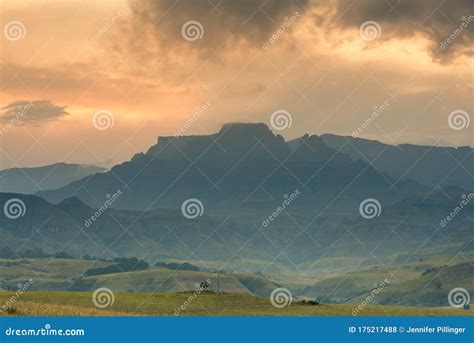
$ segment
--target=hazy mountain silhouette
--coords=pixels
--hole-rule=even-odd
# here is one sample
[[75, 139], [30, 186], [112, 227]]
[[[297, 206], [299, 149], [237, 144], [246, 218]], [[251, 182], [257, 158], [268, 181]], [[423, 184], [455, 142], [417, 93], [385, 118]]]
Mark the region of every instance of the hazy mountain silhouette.
[[[124, 256], [134, 256], [151, 260], [159, 258], [187, 259], [192, 251], [194, 258], [225, 261], [231, 258], [270, 261], [276, 259], [277, 263], [288, 264], [288, 257], [292, 263], [310, 263], [322, 257], [364, 257], [369, 253], [394, 261], [410, 255], [415, 251], [425, 254], [451, 254], [461, 250], [465, 252], [474, 251], [472, 219], [474, 215], [474, 202], [468, 202], [446, 226], [440, 227], [440, 221], [453, 212], [469, 192], [456, 188], [447, 188], [422, 196], [414, 196], [391, 205], [383, 205], [379, 216], [371, 220], [361, 217], [358, 206], [333, 209], [331, 213], [307, 204], [311, 197], [303, 195], [292, 202], [290, 206], [267, 227], [262, 226], [262, 221], [280, 205], [283, 198], [258, 207], [229, 208], [221, 212], [204, 212], [202, 216], [193, 220], [184, 217], [179, 209], [140, 211], [109, 209], [102, 211], [90, 207], [76, 198], [69, 198], [54, 206], [37, 196], [6, 193], [0, 193], [0, 204], [2, 208], [8, 199], [17, 198], [23, 200], [26, 210], [23, 216], [13, 220], [0, 215], [0, 226], [1, 246], [11, 247], [16, 250], [39, 248], [51, 253], [63, 250], [76, 256], [87, 254], [109, 257]], [[89, 225], [85, 225], [86, 220], [95, 215], [96, 219]]]
[[474, 184], [474, 149], [466, 146], [457, 148], [447, 147], [424, 146], [408, 144], [402, 144], [394, 146], [371, 140], [329, 134], [325, 134], [320, 137], [328, 146], [350, 155], [352, 159], [369, 162], [377, 169], [397, 179], [412, 179], [431, 187], [438, 186], [454, 185], [465, 188], [471, 188]]
[[13, 168], [0, 171], [0, 192], [7, 192], [29, 194], [33, 194], [39, 191], [59, 188], [65, 186], [74, 181], [79, 180], [86, 176], [96, 173], [105, 171], [107, 169], [92, 165], [71, 164], [61, 163], [54, 164], [40, 167], [26, 168]]
[[209, 211], [244, 206], [250, 202], [271, 201], [299, 189], [307, 199], [307, 205], [314, 208], [317, 203], [328, 204], [333, 201], [348, 201], [350, 205], [368, 197], [377, 197], [389, 203], [426, 191], [425, 187], [415, 182], [403, 180], [394, 187], [395, 179], [379, 171], [364, 161], [353, 161], [350, 156], [327, 146], [321, 138], [316, 136], [306, 136], [297, 142], [286, 143], [281, 135], [276, 135], [264, 124], [233, 123], [225, 125], [218, 133], [211, 135], [179, 137], [160, 137], [157, 143], [145, 153], [137, 154], [129, 161], [113, 167], [109, 172], [92, 175], [57, 190], [40, 192], [39, 195], [52, 202], [58, 202], [68, 197], [74, 196], [91, 206], [99, 206], [104, 196], [120, 189], [124, 194], [112, 204], [115, 208], [140, 210], [158, 208], [179, 208], [186, 198], [198, 198], [207, 205]]

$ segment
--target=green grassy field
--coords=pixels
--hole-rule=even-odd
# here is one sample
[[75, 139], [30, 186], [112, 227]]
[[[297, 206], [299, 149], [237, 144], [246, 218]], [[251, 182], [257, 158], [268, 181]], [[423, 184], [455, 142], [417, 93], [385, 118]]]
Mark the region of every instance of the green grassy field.
[[[115, 293], [115, 299], [112, 305], [104, 309], [97, 308], [93, 305], [91, 292], [43, 292], [27, 291], [18, 298], [10, 308], [14, 309], [7, 312], [0, 311], [0, 315], [44, 315], [59, 316], [64, 315], [83, 316], [87, 315], [98, 316], [131, 315], [142, 315], [173, 316], [176, 310], [188, 300], [192, 293]], [[268, 298], [258, 297], [242, 294], [228, 294], [202, 293], [195, 298], [180, 315], [227, 316], [345, 316], [351, 316], [354, 305], [332, 305], [322, 304], [314, 306], [306, 305], [295, 301], [290, 305], [281, 309], [273, 307]], [[363, 316], [372, 316], [377, 315], [388, 316], [473, 316], [473, 311], [438, 308], [428, 308], [369, 305], [358, 313]], [[12, 292], [0, 292], [0, 305], [5, 303], [15, 294]]]

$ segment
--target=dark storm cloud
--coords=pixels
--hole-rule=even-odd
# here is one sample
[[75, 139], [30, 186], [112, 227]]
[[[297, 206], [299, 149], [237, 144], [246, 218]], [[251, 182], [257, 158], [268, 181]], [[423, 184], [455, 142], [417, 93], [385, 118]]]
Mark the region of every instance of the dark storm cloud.
[[65, 111], [66, 106], [61, 107], [54, 104], [49, 100], [36, 100], [32, 101], [24, 100], [19, 100], [9, 104], [6, 106], [1, 108], [2, 112], [0, 117], [2, 122], [16, 122], [20, 125], [40, 125], [57, 119], [70, 114]]
[[[298, 12], [301, 17], [311, 12], [313, 16], [312, 26], [328, 29], [335, 26], [340, 29], [358, 29], [365, 21], [376, 21], [383, 31], [378, 42], [418, 35], [422, 35], [430, 41], [429, 51], [434, 60], [447, 62], [461, 55], [472, 56], [472, 48], [474, 37], [473, 0], [358, 0], [354, 1], [342, 0], [313, 1], [303, 0], [211, 0], [207, 1], [187, 0], [151, 0], [137, 1], [131, 0], [130, 4], [132, 19], [131, 33], [128, 46], [135, 54], [142, 55], [145, 61], [157, 55], [157, 51], [164, 53], [173, 51], [177, 47], [197, 51], [207, 58], [212, 58], [212, 52], [220, 51], [225, 48], [232, 48], [243, 42], [255, 47], [259, 47], [280, 28], [285, 19]], [[200, 39], [191, 42], [184, 39], [182, 32], [183, 25], [190, 21], [197, 21], [203, 29], [197, 28]], [[314, 38], [317, 45], [318, 37]]]
[[259, 45], [269, 37], [277, 27], [281, 26], [285, 17], [291, 17], [297, 10], [301, 15], [308, 6], [308, 0], [217, 0], [213, 1], [179, 0], [162, 0], [158, 1], [147, 0], [143, 1], [131, 1], [130, 5], [136, 26], [136, 35], [146, 35], [151, 33], [155, 35], [154, 40], [148, 43], [154, 44], [159, 43], [162, 47], [171, 49], [178, 43], [184, 44], [189, 43], [182, 37], [182, 26], [189, 21], [197, 21], [202, 25], [203, 31], [199, 44], [193, 44], [192, 48], [201, 49], [219, 49], [241, 41]]
[[472, 51], [474, 36], [474, 2], [470, 0], [388, 0], [384, 1], [360, 0], [353, 2], [342, 0], [335, 0], [336, 10], [336, 24], [343, 28], [358, 28], [364, 21], [376, 21], [380, 26], [382, 31], [381, 40], [387, 39], [412, 36], [417, 33], [421, 33], [430, 40], [431, 52], [435, 59], [446, 60], [459, 55], [469, 55]]

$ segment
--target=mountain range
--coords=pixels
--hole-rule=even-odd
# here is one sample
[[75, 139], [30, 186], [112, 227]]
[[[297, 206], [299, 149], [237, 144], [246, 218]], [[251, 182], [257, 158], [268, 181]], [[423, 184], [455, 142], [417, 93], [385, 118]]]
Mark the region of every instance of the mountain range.
[[[420, 247], [448, 254], [457, 249], [471, 250], [473, 205], [469, 202], [455, 220], [441, 225], [442, 220], [452, 212], [471, 191], [455, 186], [432, 188], [420, 182], [404, 178], [400, 179], [373, 166], [373, 161], [357, 158], [325, 144], [325, 137], [307, 135], [286, 143], [281, 136], [273, 134], [265, 124], [227, 124], [216, 134], [207, 136], [163, 137], [145, 153], [136, 154], [131, 160], [114, 167], [109, 171], [92, 174], [58, 189], [39, 192], [35, 195], [0, 193], [1, 204], [15, 197], [25, 202], [26, 212], [24, 216], [14, 220], [4, 217], [0, 219], [3, 242], [12, 247], [22, 247], [30, 239], [32, 247], [40, 247], [50, 252], [62, 250], [74, 255], [136, 256], [143, 259], [169, 258], [223, 261], [241, 258], [263, 261], [274, 261], [286, 266], [290, 263], [303, 264], [325, 257], [366, 256], [368, 248], [374, 256], [390, 256], [394, 259]], [[379, 207], [375, 216], [368, 219], [361, 214], [359, 206], [365, 199], [375, 199]], [[200, 202], [199, 214], [194, 219], [185, 216], [180, 206], [191, 198]]]
[[24, 168], [11, 168], [0, 171], [0, 192], [7, 192], [29, 194], [33, 194], [39, 191], [59, 188], [67, 185], [74, 181], [79, 180], [89, 175], [106, 171], [107, 169], [93, 165], [70, 164], [62, 163], [54, 164], [40, 167]]
[[362, 160], [369, 163], [377, 169], [399, 180], [411, 179], [431, 187], [452, 185], [470, 189], [474, 184], [474, 159], [473, 148], [466, 146], [456, 148], [452, 147], [424, 146], [409, 144], [391, 145], [365, 139], [325, 134], [320, 137], [328, 146], [339, 151], [347, 154], [354, 160]]
[[[472, 249], [468, 239], [472, 236], [473, 204], [469, 203], [447, 226], [440, 224], [471, 191], [455, 186], [432, 188], [416, 180], [400, 179], [373, 166], [374, 162], [352, 156], [326, 144], [327, 136], [305, 136], [289, 142], [271, 132], [265, 124], [227, 124], [216, 134], [207, 136], [163, 137], [145, 153], [136, 154], [131, 160], [104, 171], [90, 175], [55, 190], [40, 191], [35, 195], [0, 193], [1, 204], [15, 197], [25, 202], [25, 215], [15, 220], [5, 217], [0, 218], [2, 241], [10, 247], [22, 247], [28, 239], [33, 247], [40, 247], [50, 252], [62, 250], [77, 256], [87, 253], [96, 255], [183, 259], [188, 258], [223, 261], [236, 257], [264, 261], [304, 264], [322, 257], [365, 256], [369, 248], [374, 256], [399, 256], [407, 253], [423, 244], [423, 248], [434, 248], [447, 253], [457, 248]], [[361, 215], [359, 206], [366, 199], [375, 199], [380, 207], [374, 218], [368, 219]], [[197, 199], [201, 206], [195, 219], [184, 216], [181, 207], [190, 198]]]
[[296, 142], [285, 142], [282, 136], [273, 134], [265, 124], [249, 124], [236, 123], [225, 125], [218, 133], [211, 135], [179, 137], [160, 137], [157, 143], [145, 153], [136, 154], [131, 160], [115, 166], [110, 171], [92, 175], [55, 190], [41, 191], [36, 194], [55, 204], [73, 195], [92, 207], [100, 206], [105, 196], [120, 190], [124, 193], [112, 206], [121, 209], [146, 210], [160, 208], [179, 208], [187, 198], [197, 198], [214, 210], [231, 207], [258, 206], [264, 203], [273, 203], [277, 199], [298, 189], [305, 195], [308, 207], [324, 207], [328, 198], [340, 207], [351, 206], [368, 197], [374, 197], [385, 202], [392, 203], [408, 196], [427, 192], [430, 187], [406, 178], [400, 180], [376, 168], [369, 162], [354, 159], [349, 155], [328, 146], [320, 136], [304, 136]]

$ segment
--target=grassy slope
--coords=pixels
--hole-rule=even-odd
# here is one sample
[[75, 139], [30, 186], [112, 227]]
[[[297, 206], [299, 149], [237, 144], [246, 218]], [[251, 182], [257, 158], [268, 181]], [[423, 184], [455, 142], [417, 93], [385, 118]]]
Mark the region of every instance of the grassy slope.
[[[387, 288], [381, 291], [374, 299], [373, 303], [382, 304], [404, 305], [409, 304], [416, 306], [448, 306], [448, 294], [453, 288], [461, 287], [467, 290], [471, 295], [474, 294], [474, 265], [467, 263], [460, 263], [453, 266], [446, 266], [438, 268], [431, 272], [416, 278]], [[352, 300], [359, 303], [364, 296]]]
[[[96, 267], [108, 266], [109, 262], [80, 260], [58, 259], [32, 259], [27, 261], [17, 260], [0, 260], [0, 281], [6, 281], [11, 287], [16, 288], [17, 283], [23, 283], [30, 279], [33, 279], [33, 289], [53, 291], [78, 290], [86, 291], [102, 287], [107, 287], [119, 292], [178, 292], [196, 289], [203, 281], [210, 280], [210, 290], [215, 290], [217, 286], [217, 277], [215, 273], [174, 270], [159, 268], [152, 268], [141, 271], [92, 276], [84, 278], [87, 282], [86, 288], [72, 289], [72, 279], [77, 277], [92, 265]], [[268, 296], [276, 286], [273, 282], [257, 277], [252, 274], [224, 274], [220, 275], [220, 289], [230, 293], [243, 293], [264, 296]]]
[[[88, 292], [38, 292], [28, 291], [22, 295], [14, 305], [16, 309], [15, 315], [174, 315], [174, 311], [178, 308], [190, 297], [192, 293], [168, 293], [162, 294], [140, 293], [115, 293], [115, 302], [109, 307], [102, 310], [95, 308], [92, 302], [92, 294]], [[354, 305], [328, 305], [308, 306], [294, 302], [289, 306], [282, 309], [274, 308], [268, 299], [241, 294], [222, 294], [218, 296], [213, 293], [205, 294], [203, 293], [195, 298], [182, 314], [183, 315], [243, 316], [264, 315], [295, 316], [319, 316], [323, 315], [330, 316], [350, 316]], [[368, 306], [360, 312], [360, 315], [422, 316], [431, 315], [438, 316], [465, 315], [473, 315], [472, 311], [448, 309], [421, 308], [389, 306]], [[4, 303], [14, 294], [11, 292], [0, 292], [0, 303]], [[6, 315], [0, 311], [0, 315]]]
[[[304, 289], [301, 293], [305, 296], [311, 298], [318, 298], [324, 301], [339, 302], [344, 302], [349, 301], [356, 304], [360, 299], [360, 296], [365, 294], [373, 288], [374, 283], [380, 283], [387, 279], [393, 289], [409, 281], [418, 279], [426, 269], [446, 264], [450, 266], [464, 262], [474, 260], [474, 256], [471, 252], [462, 255], [454, 255], [434, 256], [421, 260], [412, 261], [402, 265], [389, 265], [385, 267], [380, 266], [377, 268], [373, 267], [365, 270], [359, 270], [347, 273], [343, 275], [322, 280], [311, 286]], [[453, 275], [452, 281], [453, 285], [461, 279], [465, 279], [462, 273]], [[407, 293], [412, 293], [412, 291], [417, 289], [414, 284], [411, 289], [405, 289]], [[461, 282], [461, 286], [466, 282]], [[420, 286], [420, 290], [425, 288]], [[468, 286], [464, 285], [465, 289]]]

